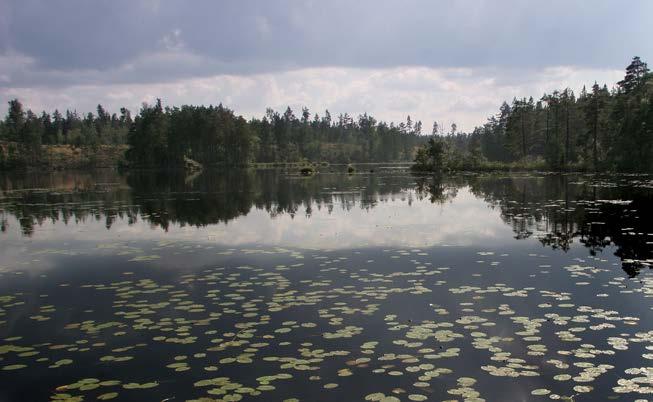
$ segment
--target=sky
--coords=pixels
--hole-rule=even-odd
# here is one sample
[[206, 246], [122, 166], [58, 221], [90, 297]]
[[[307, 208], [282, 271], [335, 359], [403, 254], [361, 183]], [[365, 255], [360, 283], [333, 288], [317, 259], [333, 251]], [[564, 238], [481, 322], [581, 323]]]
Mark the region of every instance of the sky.
[[306, 105], [312, 113], [367, 113], [386, 121], [422, 120], [427, 129], [434, 120], [447, 127], [454, 121], [460, 130], [471, 130], [496, 112], [502, 101], [524, 96], [542, 97], [542, 93], [567, 86], [578, 92], [583, 85], [591, 86], [596, 81], [610, 87], [623, 77], [624, 69], [635, 55], [653, 63], [653, 0], [563, 0], [536, 1], [516, 0], [487, 1], [483, 0], [359, 0], [307, 1], [292, 0], [186, 1], [168, 0], [0, 0], [0, 103], [17, 97], [32, 110], [76, 109], [81, 112], [94, 111], [98, 102], [114, 113], [124, 106], [135, 112], [145, 103], [160, 97], [165, 105], [222, 103], [246, 117], [262, 116], [266, 108], [299, 110]]

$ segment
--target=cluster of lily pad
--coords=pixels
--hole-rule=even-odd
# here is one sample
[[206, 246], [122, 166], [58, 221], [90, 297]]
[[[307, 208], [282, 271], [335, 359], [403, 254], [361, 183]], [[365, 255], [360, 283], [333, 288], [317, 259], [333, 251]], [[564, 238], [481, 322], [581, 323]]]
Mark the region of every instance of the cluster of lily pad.
[[[287, 400], [295, 399], [293, 384], [307, 381], [326, 395], [352, 389], [357, 378], [377, 377], [378, 390], [351, 397], [369, 401], [428, 400], [435, 395], [468, 401], [483, 401], [481, 381], [531, 381], [553, 384], [550, 388], [532, 388], [531, 395], [562, 399], [595, 392], [597, 380], [617, 371], [602, 359], [640, 347], [642, 362], [653, 358], [653, 331], [639, 328], [642, 320], [638, 316], [623, 314], [567, 290], [556, 289], [554, 284], [531, 280], [526, 286], [486, 280], [477, 268], [456, 273], [460, 267], [435, 267], [429, 254], [420, 249], [384, 250], [372, 260], [360, 257], [355, 262], [332, 251], [272, 249], [264, 252], [284, 263], [219, 264], [179, 274], [172, 280], [156, 275], [159, 258], [143, 258], [132, 261], [134, 268], [105, 283], [57, 284], [85, 295], [75, 307], [80, 314], [62, 321], [63, 313], [72, 307], [62, 306], [46, 295], [32, 295], [18, 290], [0, 297], [0, 328], [7, 328], [7, 321], [24, 314], [39, 332], [61, 334], [40, 343], [26, 343], [20, 333], [12, 334], [0, 343], [0, 369], [10, 372], [59, 370], [75, 381], [57, 386], [49, 399], [59, 401], [106, 400], [137, 392], [168, 392], [160, 373], [170, 373], [176, 386], [190, 380], [194, 387], [191, 401], [235, 401], [253, 397], [270, 398], [282, 391]], [[582, 261], [560, 267], [538, 267], [542, 272], [557, 269], [560, 274], [579, 278], [606, 293], [626, 291], [624, 281], [611, 276], [610, 271]], [[651, 368], [623, 368], [626, 375], [616, 379], [611, 389], [616, 393], [653, 394]], [[158, 368], [138, 379], [86, 378], [82, 362], [112, 369], [158, 364]], [[627, 296], [634, 297], [653, 295], [653, 280], [645, 279]], [[235, 254], [258, 256], [254, 249], [220, 251], [217, 258], [227, 261]], [[153, 364], [148, 358], [153, 347], [171, 353]], [[508, 258], [508, 254], [481, 251], [482, 257]], [[375, 270], [373, 265], [383, 260], [392, 270]], [[494, 270], [501, 270], [506, 264], [489, 261]], [[410, 316], [405, 316], [405, 305], [413, 306]], [[169, 242], [158, 247], [174, 248]], [[110, 313], [96, 315], [102, 308]], [[250, 369], [255, 375], [243, 376]]]

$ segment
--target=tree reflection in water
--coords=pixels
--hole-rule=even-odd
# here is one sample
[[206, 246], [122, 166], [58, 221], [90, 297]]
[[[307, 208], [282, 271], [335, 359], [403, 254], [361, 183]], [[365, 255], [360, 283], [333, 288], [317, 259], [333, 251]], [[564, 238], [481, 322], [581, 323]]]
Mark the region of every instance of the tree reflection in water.
[[85, 172], [59, 172], [46, 175], [33, 174], [7, 175], [0, 177], [0, 230], [5, 233], [10, 226], [8, 217], [12, 216], [19, 222], [23, 235], [30, 236], [46, 221], [72, 224], [92, 219], [103, 222], [109, 230], [117, 219], [133, 224], [141, 220], [167, 231], [171, 225], [199, 227], [229, 222], [256, 209], [266, 211], [270, 217], [301, 214], [309, 218], [316, 210], [332, 212], [335, 207], [348, 212], [354, 208], [370, 210], [379, 204], [407, 198], [409, 206], [416, 199], [442, 205], [456, 200], [460, 189], [465, 188], [499, 212], [503, 222], [511, 227], [516, 239], [536, 238], [545, 246], [565, 251], [576, 241], [588, 248], [593, 256], [613, 245], [625, 271], [632, 276], [653, 262], [653, 192], [651, 182], [647, 177], [635, 176], [606, 177], [583, 175], [503, 175], [414, 176], [404, 172], [347, 175], [335, 173], [321, 174], [308, 178], [278, 170], [204, 171], [191, 177], [178, 172], [131, 172], [121, 175], [113, 171]]

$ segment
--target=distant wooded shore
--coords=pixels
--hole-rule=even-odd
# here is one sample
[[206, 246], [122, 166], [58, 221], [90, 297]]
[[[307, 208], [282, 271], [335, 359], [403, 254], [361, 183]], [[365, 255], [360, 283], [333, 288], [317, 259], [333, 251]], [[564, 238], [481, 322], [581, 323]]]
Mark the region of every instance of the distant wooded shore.
[[321, 115], [303, 107], [299, 116], [289, 107], [282, 113], [268, 108], [263, 117], [247, 120], [224, 105], [164, 107], [160, 99], [152, 105], [144, 104], [135, 119], [125, 107], [112, 114], [99, 104], [95, 113], [79, 114], [74, 110], [34, 113], [16, 99], [10, 101], [7, 115], [0, 123], [0, 169], [69, 169], [95, 167], [190, 169], [215, 166], [263, 166], [267, 164], [297, 164], [316, 166], [322, 163], [414, 162], [413, 169], [421, 172], [442, 171], [540, 170], [546, 171], [653, 172], [653, 75], [640, 57], [634, 57], [626, 69], [624, 77], [613, 89], [595, 82], [589, 90], [584, 87], [577, 96], [569, 87], [538, 98], [514, 98], [511, 104], [504, 102], [496, 115], [490, 116], [485, 124], [468, 133], [459, 132], [455, 123], [448, 129], [435, 122], [428, 136], [423, 131], [422, 122], [407, 117], [405, 123], [383, 122], [365, 113], [355, 118], [346, 113], [333, 117], [327, 109]]

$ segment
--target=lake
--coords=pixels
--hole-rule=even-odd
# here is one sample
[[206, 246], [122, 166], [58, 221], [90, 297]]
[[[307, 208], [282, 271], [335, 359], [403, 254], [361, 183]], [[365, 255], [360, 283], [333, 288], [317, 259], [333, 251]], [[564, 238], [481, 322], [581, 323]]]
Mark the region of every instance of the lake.
[[232, 401], [257, 399], [267, 401], [406, 401], [645, 400], [653, 391], [653, 275], [653, 177], [546, 174], [417, 176], [399, 166], [361, 166], [355, 174], [345, 174], [342, 166], [324, 167], [312, 178], [280, 170], [207, 171], [189, 176], [172, 172], [130, 172], [122, 175], [114, 171], [0, 174], [0, 401]]

